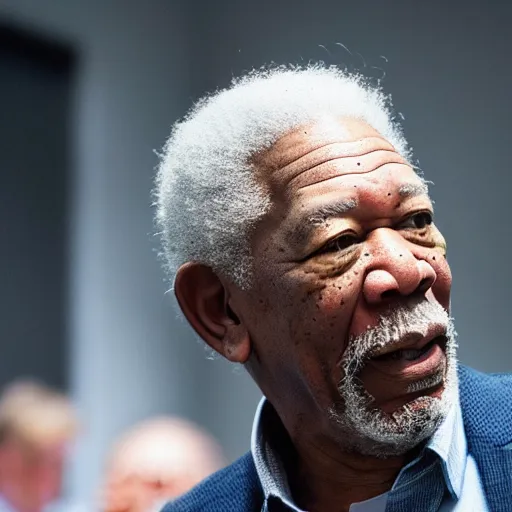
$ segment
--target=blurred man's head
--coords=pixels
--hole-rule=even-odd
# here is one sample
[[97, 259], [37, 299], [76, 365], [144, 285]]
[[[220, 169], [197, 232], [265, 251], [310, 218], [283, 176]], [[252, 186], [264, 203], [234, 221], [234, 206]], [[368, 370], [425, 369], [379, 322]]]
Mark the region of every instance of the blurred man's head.
[[42, 384], [29, 381], [20, 381], [7, 387], [0, 399], [0, 493], [13, 507], [21, 512], [37, 512], [59, 496], [67, 448], [74, 437], [78, 426], [77, 418], [71, 403], [66, 396]]
[[220, 447], [209, 435], [190, 422], [180, 419], [163, 417], [145, 421], [123, 435], [113, 448], [107, 467], [106, 484], [103, 512], [150, 512], [161, 503], [181, 495], [203, 479], [219, 469], [223, 466], [223, 458]]

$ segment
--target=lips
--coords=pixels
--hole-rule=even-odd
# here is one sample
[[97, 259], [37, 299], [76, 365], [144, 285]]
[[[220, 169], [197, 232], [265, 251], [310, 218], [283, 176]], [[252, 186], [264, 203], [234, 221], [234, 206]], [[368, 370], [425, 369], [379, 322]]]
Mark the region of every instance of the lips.
[[422, 351], [426, 351], [432, 343], [439, 343], [444, 348], [446, 344], [446, 326], [441, 324], [435, 324], [428, 327], [427, 333], [414, 332], [404, 336], [398, 341], [389, 343], [382, 347], [371, 352], [369, 358], [373, 360], [383, 360], [387, 357], [392, 357], [396, 358], [402, 355], [413, 359], [420, 356]]
[[437, 336], [432, 339], [425, 338], [414, 343], [410, 343], [405, 344], [401, 343], [396, 345], [394, 350], [387, 350], [385, 353], [374, 356], [367, 360], [366, 368], [372, 368], [376, 375], [380, 375], [382, 380], [390, 380], [399, 385], [408, 385], [420, 379], [426, 378], [439, 371], [444, 371], [446, 364], [446, 336]]
[[446, 337], [443, 335], [436, 337], [429, 341], [426, 338], [414, 344], [406, 345], [402, 348], [392, 347], [383, 352], [371, 356], [371, 360], [376, 361], [389, 361], [393, 360], [396, 361], [400, 360], [411, 361], [416, 361], [429, 353], [434, 347], [437, 344], [444, 350], [446, 346]]

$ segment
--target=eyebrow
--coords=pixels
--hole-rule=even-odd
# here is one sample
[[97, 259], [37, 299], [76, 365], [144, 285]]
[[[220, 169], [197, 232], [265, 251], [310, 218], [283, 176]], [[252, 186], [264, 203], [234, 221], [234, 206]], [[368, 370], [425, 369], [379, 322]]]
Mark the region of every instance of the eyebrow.
[[323, 224], [329, 218], [341, 216], [357, 207], [357, 202], [353, 199], [348, 199], [344, 200], [341, 200], [335, 203], [321, 206], [316, 209], [305, 218], [307, 224], [314, 225]]
[[407, 198], [424, 195], [428, 195], [429, 192], [427, 183], [425, 181], [421, 181], [421, 183], [410, 183], [404, 184], [399, 187], [399, 194], [401, 198]]
[[316, 208], [308, 213], [299, 224], [294, 227], [287, 237], [292, 243], [304, 243], [308, 238], [311, 232], [311, 227], [322, 225], [330, 218], [343, 216], [346, 213], [356, 208], [358, 203], [355, 199], [344, 199], [331, 204], [323, 205]]

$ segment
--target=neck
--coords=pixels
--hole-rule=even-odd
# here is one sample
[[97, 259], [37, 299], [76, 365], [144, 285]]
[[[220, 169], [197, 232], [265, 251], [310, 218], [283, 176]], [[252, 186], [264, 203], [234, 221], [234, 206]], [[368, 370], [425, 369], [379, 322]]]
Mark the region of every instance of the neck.
[[288, 472], [291, 489], [294, 499], [301, 508], [315, 512], [332, 509], [332, 504], [336, 502], [336, 509], [342, 511], [348, 511], [351, 504], [367, 500], [390, 490], [400, 470], [411, 458], [412, 454], [383, 459], [343, 451], [337, 446], [327, 444], [306, 443], [296, 442], [297, 458], [295, 464], [291, 464]]

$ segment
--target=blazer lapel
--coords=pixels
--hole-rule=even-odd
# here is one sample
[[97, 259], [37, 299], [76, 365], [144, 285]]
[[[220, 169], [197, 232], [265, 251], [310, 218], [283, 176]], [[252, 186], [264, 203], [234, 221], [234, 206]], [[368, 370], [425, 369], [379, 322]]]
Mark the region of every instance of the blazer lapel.
[[512, 442], [504, 447], [498, 447], [483, 443], [473, 440], [471, 452], [477, 464], [485, 493], [490, 512], [507, 512], [512, 510]]
[[486, 497], [490, 512], [507, 512], [512, 510], [512, 376], [505, 374], [487, 375], [459, 365], [459, 377], [460, 399], [469, 452], [475, 459]]

